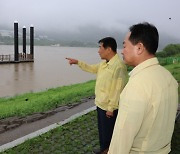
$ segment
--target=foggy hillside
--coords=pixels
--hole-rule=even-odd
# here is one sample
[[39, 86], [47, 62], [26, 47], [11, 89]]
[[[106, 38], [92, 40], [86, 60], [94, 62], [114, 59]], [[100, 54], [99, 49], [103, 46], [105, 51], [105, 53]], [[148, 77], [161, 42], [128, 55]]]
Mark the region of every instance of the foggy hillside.
[[[70, 31], [72, 30], [66, 31], [68, 30], [64, 31], [59, 30], [55, 31], [51, 30], [42, 31], [42, 30], [35, 27], [35, 37], [46, 39], [54, 41], [54, 43], [58, 43], [61, 44], [62, 42], [67, 44], [67, 45], [72, 42], [80, 42], [83, 44], [87, 44], [87, 46], [99, 47], [98, 46], [98, 42], [101, 38], [109, 36], [114, 37], [117, 41], [119, 49], [120, 48], [122, 48], [122, 44], [124, 37], [126, 34], [128, 30], [128, 28], [127, 27], [127, 31], [115, 29], [109, 29], [96, 26], [92, 25], [86, 25], [88, 26], [83, 26], [79, 27], [76, 31]], [[173, 44], [180, 43], [180, 41], [179, 39], [169, 35], [165, 33], [160, 31], [160, 35], [159, 50], [163, 49], [167, 44]], [[7, 30], [11, 31], [11, 35], [13, 30], [13, 24], [11, 27], [5, 26], [0, 26], [0, 30]], [[23, 28], [19, 27], [19, 33], [22, 33], [22, 29]], [[27, 36], [29, 32], [29, 27], [25, 27], [27, 28]], [[81, 44], [78, 44], [78, 46], [81, 46]]]

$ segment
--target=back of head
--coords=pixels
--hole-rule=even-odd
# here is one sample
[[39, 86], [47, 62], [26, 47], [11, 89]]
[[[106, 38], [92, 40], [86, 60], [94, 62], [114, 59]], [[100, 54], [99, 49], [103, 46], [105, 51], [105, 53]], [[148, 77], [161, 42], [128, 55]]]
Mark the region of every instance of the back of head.
[[117, 44], [115, 39], [111, 37], [108, 37], [104, 38], [98, 41], [98, 43], [102, 43], [104, 48], [105, 48], [105, 49], [109, 47], [113, 50], [112, 51], [116, 53], [117, 51]]
[[153, 25], [146, 22], [143, 23], [141, 23], [131, 26], [129, 29], [131, 33], [129, 39], [133, 45], [137, 45], [136, 44], [141, 42], [149, 53], [150, 54], [156, 55], [155, 54], [158, 47], [159, 40], [159, 36], [157, 28]]

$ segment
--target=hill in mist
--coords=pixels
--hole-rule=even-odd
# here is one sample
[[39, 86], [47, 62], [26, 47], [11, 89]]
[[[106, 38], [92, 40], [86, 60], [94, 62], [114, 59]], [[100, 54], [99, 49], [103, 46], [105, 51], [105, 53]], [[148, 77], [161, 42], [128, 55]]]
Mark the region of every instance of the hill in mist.
[[[42, 30], [35, 27], [35, 45], [55, 45], [57, 44], [61, 46], [71, 46], [94, 47], [98, 47], [98, 41], [102, 38], [109, 36], [113, 37], [117, 40], [118, 46], [118, 48], [122, 48], [122, 43], [127, 31], [120, 30], [116, 29], [108, 29], [96, 26], [90, 25], [86, 26], [83, 26], [74, 31], [70, 30], [69, 31], [57, 30], [56, 31], [50, 30]], [[1, 26], [0, 27], [0, 43], [3, 44], [13, 44], [13, 27]], [[160, 33], [159, 50], [163, 49], [166, 45], [173, 43], [173, 44], [178, 43], [180, 43], [180, 40], [163, 32], [158, 32]], [[22, 31], [23, 30], [19, 28], [19, 43], [21, 44]], [[3, 30], [9, 31], [9, 36], [3, 36], [2, 31]], [[27, 29], [27, 45], [29, 42], [29, 29]], [[3, 37], [6, 37], [6, 42], [3, 42]]]

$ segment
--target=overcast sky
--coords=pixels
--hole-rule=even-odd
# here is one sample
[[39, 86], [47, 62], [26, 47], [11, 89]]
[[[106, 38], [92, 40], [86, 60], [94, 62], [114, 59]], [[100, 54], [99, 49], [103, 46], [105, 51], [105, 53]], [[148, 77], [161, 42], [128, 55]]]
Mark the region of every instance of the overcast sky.
[[16, 19], [19, 23], [19, 28], [24, 26], [28, 27], [32, 24], [39, 30], [53, 31], [74, 32], [78, 32], [83, 27], [89, 26], [93, 26], [109, 30], [122, 31], [127, 31], [129, 27], [133, 24], [145, 21], [147, 21], [155, 25], [161, 33], [166, 33], [175, 37], [180, 40], [180, 0], [0, 0], [0, 25], [11, 26], [13, 27], [13, 24]]

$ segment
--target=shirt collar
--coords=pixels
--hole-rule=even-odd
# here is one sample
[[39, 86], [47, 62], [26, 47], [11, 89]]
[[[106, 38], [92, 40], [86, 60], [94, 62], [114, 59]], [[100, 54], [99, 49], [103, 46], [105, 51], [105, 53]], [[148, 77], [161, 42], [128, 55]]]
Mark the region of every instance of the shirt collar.
[[107, 65], [112, 65], [119, 57], [120, 56], [116, 53], [110, 60], [111, 61], [107, 62]]
[[130, 76], [134, 76], [135, 75], [144, 69], [153, 65], [155, 65], [159, 64], [158, 60], [155, 56], [154, 58], [151, 58], [141, 63], [134, 68], [129, 74]]

